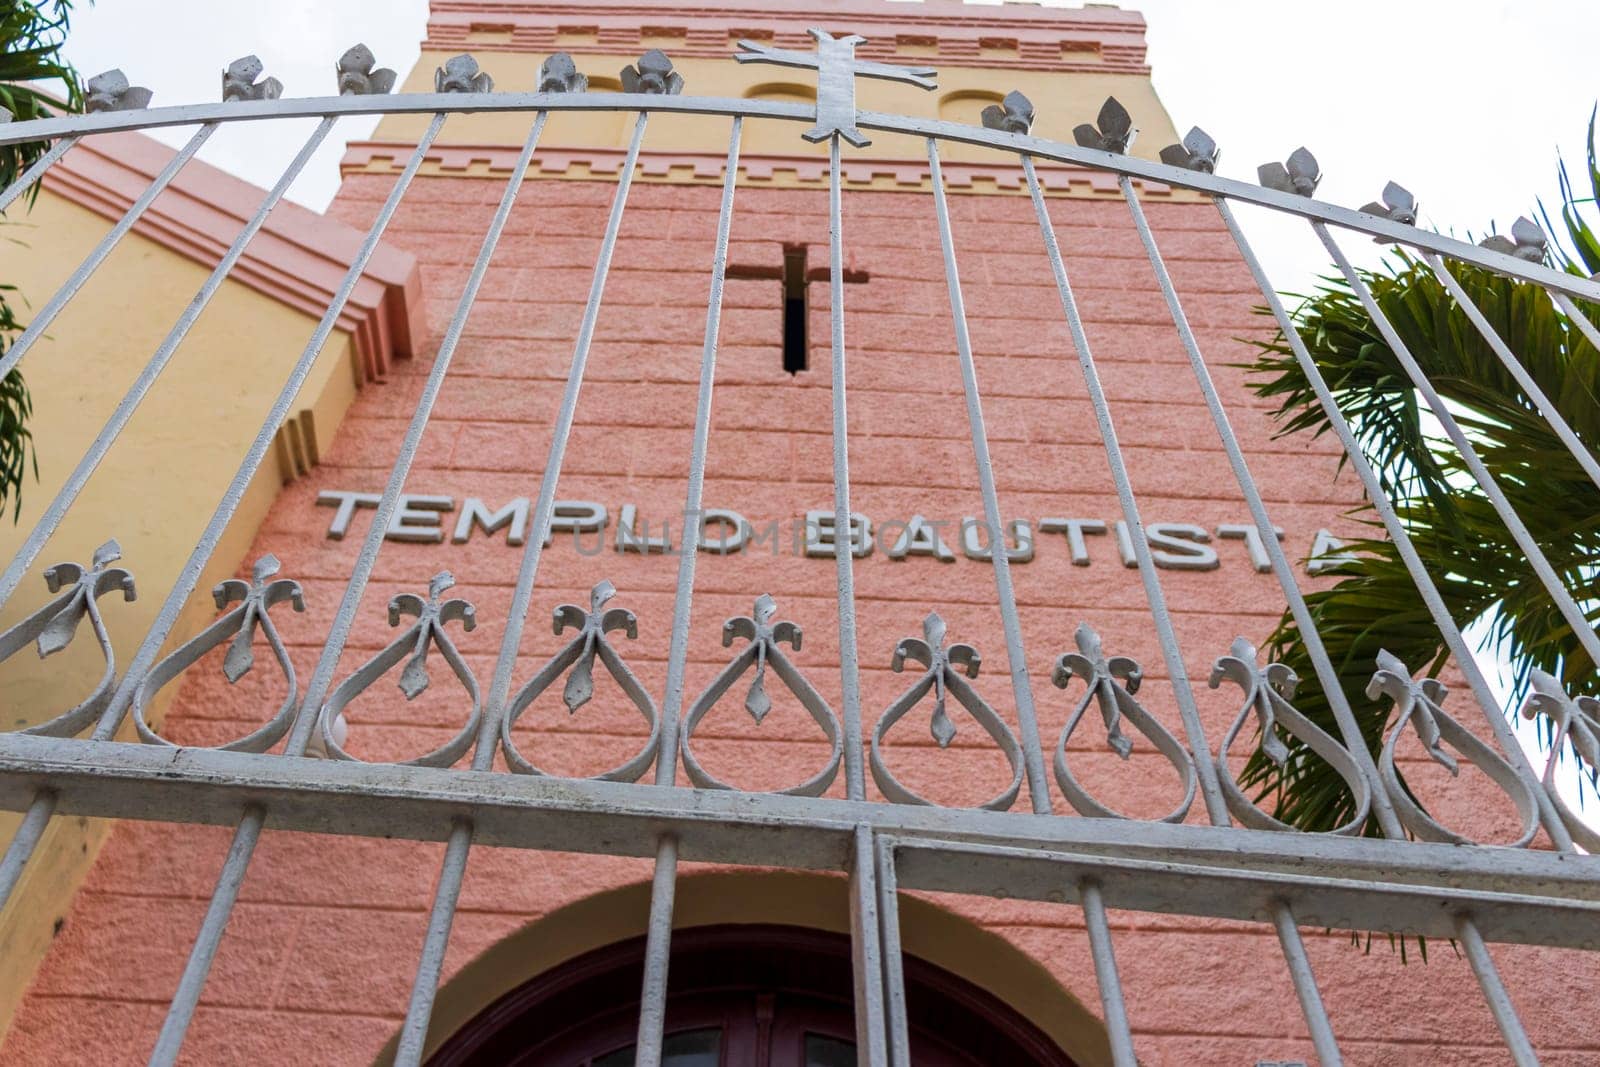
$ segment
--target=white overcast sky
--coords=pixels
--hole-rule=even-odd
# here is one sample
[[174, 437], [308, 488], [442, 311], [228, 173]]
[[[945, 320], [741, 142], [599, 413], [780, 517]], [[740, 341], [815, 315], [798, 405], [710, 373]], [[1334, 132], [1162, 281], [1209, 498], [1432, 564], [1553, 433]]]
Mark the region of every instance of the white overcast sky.
[[[1600, 0], [1129, 0], [1146, 18], [1155, 86], [1181, 132], [1200, 124], [1222, 145], [1222, 174], [1253, 179], [1256, 166], [1306, 144], [1323, 164], [1320, 198], [1355, 207], [1375, 198], [1390, 178], [1409, 188], [1422, 203], [1421, 224], [1462, 236], [1506, 228], [1519, 213], [1531, 213], [1538, 197], [1554, 202], [1558, 154], [1582, 173], [1586, 122], [1600, 92]], [[425, 27], [427, 0], [102, 0], [77, 12], [67, 54], [85, 77], [114, 66], [155, 91], [157, 105], [215, 100], [222, 66], [238, 56], [256, 52], [292, 96], [330, 93], [334, 60], [348, 45], [364, 40], [383, 64], [404, 73], [414, 63]], [[260, 185], [271, 184], [311, 129], [311, 120], [223, 128], [201, 153], [202, 158]], [[1301, 291], [1326, 267], [1326, 255], [1304, 224], [1259, 210], [1243, 219], [1281, 289]], [[344, 120], [290, 196], [319, 209], [333, 196], [342, 141], [367, 136], [376, 120]], [[1346, 242], [1359, 261], [1372, 262], [1380, 250], [1362, 237]], [[156, 134], [176, 144], [183, 131]]]
[[[1181, 132], [1199, 123], [1223, 146], [1222, 173], [1250, 179], [1258, 163], [1283, 157], [1303, 142], [1324, 166], [1323, 198], [1355, 207], [1370, 201], [1391, 177], [1417, 194], [1424, 224], [1462, 235], [1501, 228], [1554, 192], [1557, 151], [1581, 166], [1586, 121], [1600, 91], [1600, 0], [1337, 0], [1135, 0], [1124, 5], [1145, 13], [1155, 85]], [[216, 99], [220, 68], [237, 56], [256, 52], [293, 96], [329, 92], [334, 59], [352, 43], [365, 40], [382, 62], [403, 72], [415, 62], [426, 19], [426, 0], [140, 0], [103, 0], [78, 12], [67, 54], [85, 76], [116, 66], [155, 91], [157, 105]], [[280, 122], [218, 132], [201, 157], [260, 184], [270, 184], [311, 126]], [[1282, 288], [1297, 288], [1323, 268], [1325, 255], [1305, 227], [1258, 211], [1245, 219]], [[340, 144], [327, 145], [291, 196], [313, 207], [323, 207], [336, 189]], [[359, 140], [374, 122], [345, 119], [335, 137]], [[1351, 248], [1370, 261], [1378, 250], [1356, 239]]]

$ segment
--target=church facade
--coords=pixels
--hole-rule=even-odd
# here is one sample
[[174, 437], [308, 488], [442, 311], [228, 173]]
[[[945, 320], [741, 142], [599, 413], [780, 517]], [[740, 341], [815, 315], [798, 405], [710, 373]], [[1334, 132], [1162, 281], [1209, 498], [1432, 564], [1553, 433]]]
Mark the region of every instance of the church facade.
[[[419, 407], [432, 406], [330, 686], [335, 711], [304, 740], [311, 752], [370, 763], [472, 764], [478, 706], [516, 698], [480, 769], [846, 799], [858, 774], [865, 802], [963, 809], [991, 806], [1065, 820], [1103, 814], [1202, 826], [1209, 815], [1184, 749], [1189, 705], [1213, 751], [1247, 700], [1216, 664], [1272, 633], [1286, 600], [1116, 176], [1041, 160], [1036, 175], [1121, 447], [1109, 452], [1029, 186], [1015, 159], [975, 146], [879, 132], [842, 152], [843, 269], [831, 270], [829, 150], [789, 122], [743, 119], [729, 209], [727, 116], [598, 110], [553, 112], [528, 155], [529, 113], [390, 114], [344, 154], [341, 188], [325, 216], [282, 205], [174, 365], [163, 404], [89, 490], [102, 519], [143, 512], [122, 559], [160, 601], [228, 474], [202, 457], [244, 446], [272, 391], [249, 383], [213, 396], [254, 362], [282, 377], [422, 140], [434, 136], [357, 290], [205, 580], [293, 578], [303, 596], [271, 614], [300, 685], [312, 677]], [[731, 59], [740, 46], [813, 52], [809, 26], [862, 37], [861, 64], [937, 71], [937, 87], [860, 76], [857, 109], [978, 126], [1016, 90], [1034, 104], [1033, 135], [1066, 142], [1114, 96], [1140, 127], [1130, 154], [1148, 160], [1181, 137], [1151, 86], [1141, 15], [1106, 5], [968, 7], [952, 2], [722, 0], [691, 6], [639, 0], [434, 0], [421, 58], [396, 91], [428, 92], [472, 62], [502, 90], [537, 89], [547, 56], [568, 53], [592, 92], [631, 90], [659, 48], [688, 94], [814, 105], [820, 72]], [[337, 832], [266, 828], [256, 846], [183, 1044], [183, 1063], [389, 1063], [396, 1054], [448, 854], [443, 843]], [[471, 845], [438, 978], [425, 1063], [631, 1064], [657, 858], [575, 841], [568, 850]], [[140, 1063], [157, 1041], [234, 836], [226, 826], [57, 819], [6, 912], [6, 1063]], [[677, 868], [663, 1063], [853, 1064], [850, 883], [810, 863], [704, 862], [687, 853]], [[1086, 917], [1074, 894], [1043, 902], [1000, 886], [988, 895], [908, 890], [898, 905], [908, 1023], [917, 1063], [1115, 1063]], [[1210, 198], [1142, 178], [1132, 184], [1299, 583], [1326, 582], [1316, 562], [1360, 531], [1361, 488], [1329, 440], [1284, 436], [1240, 367], [1275, 330], [1255, 281]], [[1121, 909], [1106, 898], [1134, 1050], [1149, 1065], [1316, 1062], [1278, 931], [1265, 923]], [[1501, 1034], [1463, 953], [1432, 938], [1424, 960], [1364, 931], [1305, 927], [1299, 933], [1348, 1063], [1505, 1063]], [[117, 352], [150, 350], [259, 192], [193, 163], [156, 204], [98, 299], [140, 308], [114, 337], [69, 314], [41, 358], [76, 343], [125, 382]], [[64, 236], [34, 284], [47, 297], [78, 258], [173, 151], [132, 132], [92, 159], [76, 148], [47, 179], [37, 212]], [[231, 681], [220, 643], [149, 701], [147, 730], [172, 746], [226, 746], [259, 730], [286, 696], [267, 653]], [[1600, 1043], [1568, 998], [1595, 968], [1574, 950], [1496, 944], [1495, 957], [1545, 1064], [1594, 1062]], [[1448, 777], [1416, 745], [1400, 757], [1439, 820], [1493, 843], [1517, 838], [1517, 813], [1473, 776]], [[837, 296], [844, 298], [850, 530], [836, 527]], [[1129, 656], [1140, 715], [1106, 723], [1083, 674]], [[708, 303], [721, 309], [698, 509], [684, 513], [703, 395]], [[52, 408], [49, 370], [29, 379], [50, 427], [109, 408], [122, 385]], [[687, 742], [660, 754], [678, 621], [687, 620], [676, 719]], [[561, 470], [534, 581], [522, 585], [552, 456]], [[49, 469], [0, 551], [8, 556], [65, 470]], [[169, 279], [170, 306], [110, 288], [118, 276]], [[86, 557], [104, 523], [89, 516], [50, 546]], [[439, 633], [419, 685], [396, 638]], [[136, 601], [112, 635], [133, 645], [155, 608]], [[966, 369], [980, 382], [984, 456], [976, 459]], [[168, 647], [201, 632], [214, 615], [199, 596]], [[838, 712], [859, 705], [862, 745], [850, 753]], [[840, 541], [850, 554], [851, 618], [840, 615]], [[29, 700], [49, 704], [53, 675], [29, 665]], [[680, 596], [684, 554], [694, 557], [692, 616]], [[46, 599], [26, 586], [0, 628]], [[570, 405], [575, 338], [588, 364]], [[501, 646], [524, 593], [527, 625]], [[1130, 530], [1123, 479], [1143, 522]], [[485, 234], [504, 226], [482, 273]], [[1043, 761], [1022, 750], [1033, 722]]]

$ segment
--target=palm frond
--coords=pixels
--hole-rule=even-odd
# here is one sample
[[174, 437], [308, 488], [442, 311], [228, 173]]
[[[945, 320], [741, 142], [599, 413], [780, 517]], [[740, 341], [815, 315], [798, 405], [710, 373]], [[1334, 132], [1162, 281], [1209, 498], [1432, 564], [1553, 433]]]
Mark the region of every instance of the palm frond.
[[[1297, 330], [1330, 387], [1454, 619], [1462, 625], [1486, 621], [1490, 647], [1511, 662], [1518, 690], [1534, 666], [1561, 677], [1573, 693], [1600, 694], [1600, 677], [1504, 524], [1434, 420], [1354, 293], [1339, 279], [1329, 279], [1294, 312]], [[1407, 348], [1440, 393], [1493, 477], [1569, 589], [1600, 590], [1600, 492], [1425, 263], [1401, 252], [1362, 277]], [[1306, 598], [1369, 750], [1378, 753], [1392, 709], [1364, 695], [1380, 646], [1435, 677], [1449, 664], [1449, 652], [1396, 551], [1368, 512], [1373, 534], [1351, 546], [1358, 559], [1336, 571], [1337, 583]], [[1587, 448], [1600, 444], [1600, 355], [1538, 288], [1478, 268], [1452, 263], [1451, 273]], [[1350, 818], [1352, 802], [1335, 772], [1289, 738], [1294, 756], [1283, 770], [1258, 755], [1247, 763], [1241, 776], [1283, 820], [1308, 830], [1329, 830]], [[1258, 346], [1251, 388], [1278, 401], [1279, 434], [1328, 432], [1329, 421], [1282, 335]], [[1336, 734], [1332, 711], [1293, 619], [1286, 613], [1265, 644], [1304, 680], [1295, 703], [1313, 721]], [[1599, 590], [1581, 604], [1591, 627], [1600, 625]]]
[[[59, 111], [81, 111], [83, 102], [79, 79], [73, 68], [59, 54], [70, 26], [72, 0], [46, 0], [33, 4], [22, 0], [0, 0], [0, 108], [14, 120], [23, 121], [47, 117]], [[31, 398], [20, 370], [14, 369], [0, 381], [0, 510], [9, 502], [14, 522], [20, 513], [21, 491], [29, 469], [37, 480], [37, 455], [27, 422], [32, 413]], [[49, 149], [48, 141], [34, 141], [0, 146], [0, 187], [8, 186]], [[3, 294], [15, 287], [0, 285], [0, 352], [21, 328]], [[30, 206], [39, 189], [36, 182], [26, 193], [25, 203]], [[47, 89], [59, 84], [60, 100], [47, 96]]]

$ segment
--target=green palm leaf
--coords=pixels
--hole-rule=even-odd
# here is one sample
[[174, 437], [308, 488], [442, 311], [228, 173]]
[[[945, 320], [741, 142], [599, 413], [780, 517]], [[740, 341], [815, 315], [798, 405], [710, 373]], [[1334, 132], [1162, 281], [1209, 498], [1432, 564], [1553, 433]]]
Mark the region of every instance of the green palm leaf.
[[[18, 122], [47, 117], [62, 111], [81, 111], [82, 97], [77, 72], [59, 56], [68, 31], [72, 0], [46, 0], [42, 3], [0, 0], [0, 109]], [[36, 455], [27, 423], [32, 411], [30, 395], [19, 369], [14, 369], [0, 381], [0, 509], [10, 500], [13, 521], [20, 512], [21, 492], [26, 473], [31, 469], [37, 479]], [[34, 141], [0, 146], [0, 187], [9, 186], [49, 148], [48, 141]], [[23, 326], [0, 294], [0, 353]], [[36, 183], [24, 196], [30, 206], [39, 189]], [[46, 94], [57, 85], [61, 94], [59, 99]], [[14, 287], [2, 286], [0, 291], [10, 291]]]
[[[1600, 676], [1491, 505], [1441, 432], [1357, 298], [1342, 279], [1326, 279], [1295, 311], [1295, 326], [1340, 403], [1366, 459], [1372, 464], [1454, 619], [1462, 625], [1485, 621], [1489, 646], [1512, 663], [1517, 701], [1531, 667], [1557, 675], [1574, 694], [1600, 694]], [[1578, 593], [1589, 625], [1600, 625], [1600, 492], [1427, 266], [1400, 252], [1363, 278], [1408, 349], [1444, 398], [1493, 477], [1567, 586]], [[1392, 543], [1375, 527], [1372, 536], [1351, 546], [1358, 559], [1338, 570], [1339, 582], [1306, 598], [1369, 750], [1379, 752], [1392, 708], [1364, 695], [1379, 647], [1436, 677], [1450, 656]], [[1451, 263], [1448, 269], [1587, 447], [1600, 446], [1600, 355], [1539, 288], [1474, 267]], [[1279, 818], [1308, 830], [1329, 830], [1350, 818], [1353, 808], [1337, 774], [1289, 738], [1298, 756], [1285, 771], [1258, 755], [1247, 762], [1240, 780], [1274, 807]], [[1325, 434], [1331, 427], [1283, 336], [1259, 346], [1251, 388], [1278, 401], [1279, 434]], [[1298, 628], [1287, 612], [1267, 642], [1271, 654], [1305, 678], [1295, 703], [1330, 733], [1338, 730]], [[1470, 723], [1470, 695], [1462, 694], [1457, 714]], [[1573, 239], [1581, 257], [1594, 235]]]

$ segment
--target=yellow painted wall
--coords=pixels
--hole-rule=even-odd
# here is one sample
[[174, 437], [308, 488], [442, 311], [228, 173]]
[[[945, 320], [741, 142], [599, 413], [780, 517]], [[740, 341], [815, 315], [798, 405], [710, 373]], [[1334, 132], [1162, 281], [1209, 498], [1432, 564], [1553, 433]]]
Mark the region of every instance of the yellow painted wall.
[[[0, 616], [1, 632], [50, 599], [41, 574], [57, 561], [88, 563], [96, 546], [117, 539], [139, 591], [133, 604], [114, 593], [100, 600], [121, 666], [131, 658], [315, 326], [315, 319], [232, 281], [219, 290]], [[129, 234], [19, 365], [32, 392], [39, 478], [25, 483], [21, 519], [0, 515], [0, 560], [9, 560], [210, 271], [145, 237]], [[111, 824], [73, 817], [54, 820], [0, 922], [0, 1036]], [[103, 217], [44, 191], [28, 214], [14, 208], [0, 235], [0, 277], [19, 288], [7, 298], [23, 320], [45, 302], [111, 225]], [[42, 722], [83, 699], [103, 668], [86, 622], [70, 648], [42, 662], [29, 647], [0, 666], [0, 714], [7, 730]], [[236, 572], [283, 480], [275, 450], [269, 453], [180, 620], [168, 651], [215, 616], [210, 587]], [[355, 392], [351, 339], [336, 331], [292, 410], [310, 409], [323, 448]], [[0, 812], [0, 849], [9, 842], [20, 816]]]

